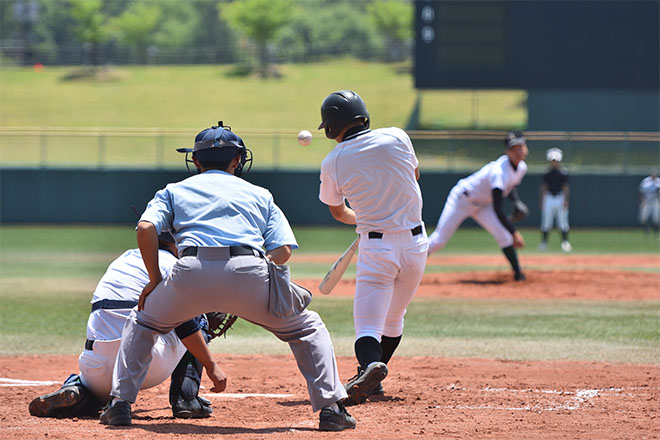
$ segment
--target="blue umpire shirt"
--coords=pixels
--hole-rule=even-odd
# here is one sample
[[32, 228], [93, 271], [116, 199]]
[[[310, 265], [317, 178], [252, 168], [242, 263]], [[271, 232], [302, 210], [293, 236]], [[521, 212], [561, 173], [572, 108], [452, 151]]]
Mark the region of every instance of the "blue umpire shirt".
[[209, 170], [179, 182], [169, 184], [163, 189], [157, 192], [149, 204], [139, 220], [153, 223], [159, 234], [164, 231], [170, 231], [175, 238], [179, 252], [188, 247], [216, 247], [242, 245], [247, 245], [259, 250], [264, 249], [268, 251], [284, 245], [290, 245], [292, 249], [298, 248], [294, 234], [283, 212], [274, 202], [272, 195], [267, 189], [257, 186], [226, 172], [218, 170]]

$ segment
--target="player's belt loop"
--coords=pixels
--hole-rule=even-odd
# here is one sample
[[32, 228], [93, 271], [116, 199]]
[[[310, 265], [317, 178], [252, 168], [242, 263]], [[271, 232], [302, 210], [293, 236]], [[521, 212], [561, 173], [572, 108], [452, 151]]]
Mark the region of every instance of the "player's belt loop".
[[382, 239], [383, 235], [383, 233], [381, 232], [372, 231], [368, 233], [368, 238], [371, 239]]
[[[383, 232], [372, 231], [368, 233], [368, 238], [371, 239], [382, 239], [383, 237]], [[410, 230], [413, 236], [420, 235], [423, 231], [422, 225], [418, 225]]]
[[85, 350], [88, 350], [92, 351], [93, 349], [93, 345], [95, 341], [94, 340], [86, 339], [85, 346]]
[[411, 232], [413, 236], [415, 236], [421, 234], [423, 230], [422, 225], [419, 225], [412, 229], [411, 228]]

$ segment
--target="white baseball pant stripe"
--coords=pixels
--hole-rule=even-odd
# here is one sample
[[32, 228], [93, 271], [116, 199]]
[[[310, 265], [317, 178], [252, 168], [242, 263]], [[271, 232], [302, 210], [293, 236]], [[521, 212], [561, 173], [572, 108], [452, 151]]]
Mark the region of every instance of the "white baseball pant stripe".
[[556, 221], [557, 228], [561, 231], [565, 232], [569, 231], [568, 214], [568, 210], [564, 205], [564, 194], [560, 193], [556, 195], [546, 192], [544, 195], [542, 211], [542, 220], [541, 229], [543, 232], [547, 232], [551, 230]]
[[288, 342], [301, 372], [306, 380], [312, 407], [316, 411], [348, 396], [339, 377], [332, 343], [329, 332], [316, 312], [306, 310], [289, 318], [274, 317], [269, 311], [269, 274], [266, 262], [263, 258], [252, 256], [239, 256], [228, 259], [219, 259], [211, 255], [204, 257], [199, 257], [183, 257], [175, 264], [169, 277], [158, 285], [147, 298], [142, 312], [134, 310], [128, 318], [122, 334], [123, 343], [120, 349], [113, 377], [112, 395], [134, 402], [151, 358], [151, 346], [158, 332], [166, 332], [186, 321], [208, 311], [221, 311], [234, 314], [271, 332], [282, 341]]
[[[110, 394], [112, 386], [112, 377], [117, 355], [120, 345], [121, 339], [104, 341], [95, 340], [92, 351], [86, 350], [79, 355], [79, 363], [80, 377], [83, 384], [103, 405], [110, 400]], [[150, 388], [162, 383], [168, 379], [185, 353], [186, 349], [174, 332], [174, 330], [166, 334], [159, 334], [152, 349], [152, 360], [140, 389]]]
[[361, 234], [359, 245], [356, 278], [356, 288], [354, 302], [354, 320], [356, 339], [367, 336], [381, 341], [382, 336], [397, 337], [403, 333], [404, 317], [407, 307], [414, 297], [422, 278], [426, 264], [428, 249], [428, 240], [425, 231], [414, 237], [410, 230], [393, 233], [384, 232], [381, 239], [369, 238], [367, 233]]
[[505, 248], [513, 245], [513, 236], [502, 224], [498, 218], [492, 205], [477, 204], [470, 201], [469, 197], [458, 187], [454, 187], [450, 192], [442, 212], [435, 229], [429, 239], [429, 251], [433, 252], [444, 247], [462, 223], [468, 218], [472, 218], [482, 227], [494, 237], [500, 248]]

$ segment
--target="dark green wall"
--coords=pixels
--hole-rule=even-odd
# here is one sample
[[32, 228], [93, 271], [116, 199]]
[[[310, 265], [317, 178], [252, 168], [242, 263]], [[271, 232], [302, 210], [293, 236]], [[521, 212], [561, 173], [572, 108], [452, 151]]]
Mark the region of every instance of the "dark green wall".
[[[188, 177], [186, 172], [144, 170], [122, 171], [31, 169], [1, 169], [0, 174], [0, 223], [131, 223], [136, 221], [131, 205], [142, 211], [155, 192], [167, 184]], [[644, 175], [571, 175], [571, 226], [634, 226], [637, 222], [637, 188]], [[245, 176], [246, 180], [270, 190], [292, 224], [303, 225], [335, 224], [326, 207], [318, 199], [319, 175], [312, 171], [254, 171]], [[423, 172], [420, 182], [424, 199], [424, 220], [428, 226], [435, 226], [448, 192], [458, 179], [465, 177], [466, 173]], [[541, 176], [535, 173], [526, 176], [519, 191], [521, 198], [530, 206], [530, 217], [521, 225], [536, 226], [541, 222], [538, 207], [538, 192]]]

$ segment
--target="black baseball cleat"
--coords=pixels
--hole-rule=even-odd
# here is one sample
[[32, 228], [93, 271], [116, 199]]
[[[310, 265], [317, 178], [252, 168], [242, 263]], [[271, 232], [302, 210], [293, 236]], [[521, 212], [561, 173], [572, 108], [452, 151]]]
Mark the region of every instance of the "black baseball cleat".
[[197, 399], [189, 400], [185, 400], [180, 397], [172, 407], [174, 417], [186, 419], [191, 418], [208, 418], [213, 412], [210, 401], [200, 397], [195, 398]]
[[67, 417], [68, 410], [72, 410], [81, 402], [84, 397], [84, 391], [78, 386], [65, 386], [54, 392], [35, 398], [29, 405], [29, 412], [32, 416], [43, 417]]
[[131, 413], [131, 404], [127, 401], [123, 400], [116, 403], [112, 406], [108, 405], [100, 417], [100, 423], [105, 425], [118, 426], [128, 426], [132, 424]]
[[378, 384], [370, 394], [372, 396], [383, 396], [384, 394], [384, 390], [382, 386], [382, 382]]
[[355, 419], [349, 414], [341, 403], [337, 402], [339, 408], [339, 412], [337, 412], [330, 406], [323, 407], [320, 413], [319, 431], [341, 431], [347, 429], [355, 429], [356, 425]]
[[373, 362], [364, 370], [358, 368], [358, 374], [351, 379], [348, 383], [344, 384], [348, 397], [342, 402], [346, 406], [356, 405], [364, 403], [367, 399], [380, 384], [380, 382], [386, 378], [388, 371], [386, 364], [379, 362]]
[[526, 279], [526, 277], [523, 272], [519, 272], [514, 274], [514, 280], [517, 281], [525, 281]]

